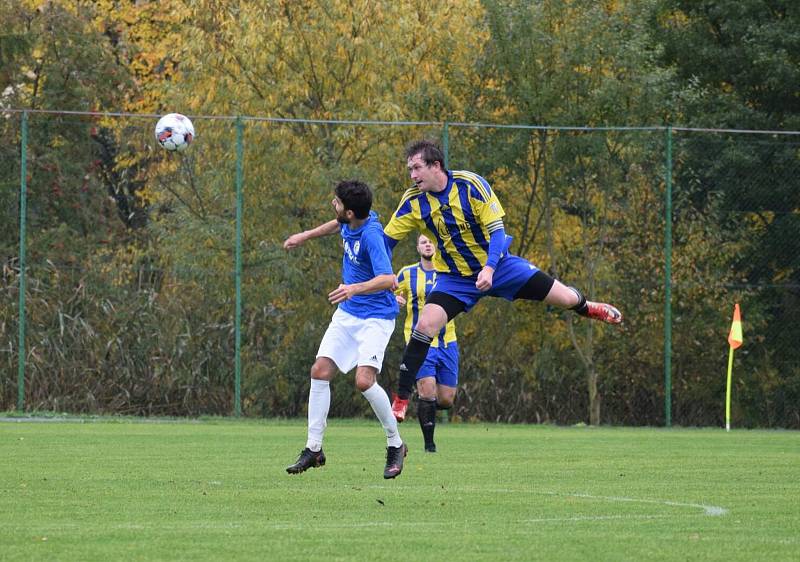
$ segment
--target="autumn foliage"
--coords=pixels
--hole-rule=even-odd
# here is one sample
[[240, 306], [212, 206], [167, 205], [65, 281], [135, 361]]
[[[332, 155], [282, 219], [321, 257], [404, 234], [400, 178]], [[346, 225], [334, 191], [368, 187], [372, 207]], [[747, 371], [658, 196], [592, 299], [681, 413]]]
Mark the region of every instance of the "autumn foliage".
[[[726, 317], [735, 299], [747, 313], [748, 342], [741, 350], [735, 417], [746, 426], [800, 427], [800, 357], [797, 352], [800, 268], [796, 137], [667, 130], [666, 124], [797, 130], [800, 110], [777, 84], [797, 85], [797, 46], [774, 35], [755, 34], [744, 55], [704, 32], [707, 18], [723, 32], [744, 18], [766, 30], [772, 20], [800, 22], [798, 13], [766, 14], [746, 9], [722, 14], [681, 1], [467, 0], [459, 2], [361, 0], [163, 1], [0, 0], [6, 24], [0, 35], [0, 193], [3, 272], [0, 305], [0, 409], [12, 409], [16, 404], [19, 313], [19, 193], [22, 122], [19, 110], [28, 109], [25, 404], [28, 410], [179, 415], [230, 414], [234, 406], [236, 276], [241, 282], [242, 409], [247, 416], [302, 416], [306, 405], [309, 368], [332, 311], [324, 295], [338, 283], [341, 251], [334, 236], [287, 254], [280, 245], [287, 235], [331, 218], [331, 188], [341, 178], [358, 177], [374, 187], [377, 211], [387, 219], [408, 183], [402, 147], [423, 135], [446, 143], [451, 168], [474, 170], [489, 179], [505, 208], [514, 251], [587, 294], [619, 305], [627, 319], [617, 330], [539, 305], [487, 301], [459, 320], [462, 372], [455, 416], [464, 419], [567, 423], [664, 424], [664, 354], [670, 353], [674, 423], [712, 426], [722, 419]], [[155, 146], [152, 130], [158, 115], [172, 110], [192, 115], [198, 139], [185, 154], [169, 154]], [[746, 72], [727, 77], [711, 63], [692, 68], [687, 46], [719, 61], [749, 55], [772, 78], [760, 89]], [[367, 406], [343, 374], [333, 387], [336, 415], [366, 415]], [[397, 330], [380, 381], [393, 387], [403, 342]], [[672, 226], [671, 303], [666, 304], [665, 230]], [[412, 242], [397, 247], [395, 268], [415, 260]], [[241, 230], [237, 232], [237, 162], [243, 171]], [[236, 269], [236, 240], [241, 233], [241, 269]], [[667, 309], [671, 315], [669, 352], [665, 347]], [[673, 214], [666, 216], [667, 190], [673, 195]], [[703, 122], [713, 110], [717, 123]]]

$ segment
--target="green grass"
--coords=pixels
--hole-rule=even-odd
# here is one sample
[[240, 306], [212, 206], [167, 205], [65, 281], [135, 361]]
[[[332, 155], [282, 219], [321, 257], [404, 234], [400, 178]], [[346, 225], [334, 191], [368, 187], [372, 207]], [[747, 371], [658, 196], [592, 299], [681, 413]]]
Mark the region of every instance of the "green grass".
[[325, 445], [328, 466], [293, 477], [283, 472], [306, 442], [304, 421], [149, 421], [96, 419], [18, 422], [6, 420], [0, 423], [0, 558], [4, 560], [447, 560], [800, 560], [800, 432], [693, 429], [564, 428], [545, 426], [447, 424], [437, 428], [438, 454], [423, 454], [418, 426], [408, 423], [401, 428], [411, 447], [404, 474], [394, 482], [382, 480], [385, 441], [377, 422], [330, 419]]

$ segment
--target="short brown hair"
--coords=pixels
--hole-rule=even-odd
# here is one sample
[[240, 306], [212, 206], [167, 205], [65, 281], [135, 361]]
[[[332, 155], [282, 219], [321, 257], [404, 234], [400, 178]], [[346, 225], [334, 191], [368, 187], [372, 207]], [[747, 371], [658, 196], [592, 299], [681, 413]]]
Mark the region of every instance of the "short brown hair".
[[443, 153], [437, 144], [430, 140], [423, 139], [415, 141], [407, 145], [405, 153], [406, 159], [411, 158], [419, 153], [428, 167], [438, 161], [443, 171], [446, 171]]

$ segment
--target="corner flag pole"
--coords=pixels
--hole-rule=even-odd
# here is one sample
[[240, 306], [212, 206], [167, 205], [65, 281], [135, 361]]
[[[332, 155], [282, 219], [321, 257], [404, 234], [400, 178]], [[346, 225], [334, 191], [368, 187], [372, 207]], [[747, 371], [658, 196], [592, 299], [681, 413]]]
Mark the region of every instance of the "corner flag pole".
[[730, 431], [730, 412], [731, 390], [732, 369], [733, 363], [734, 350], [742, 345], [743, 341], [741, 319], [740, 308], [737, 302], [734, 308], [733, 319], [728, 338], [729, 348], [728, 368], [727, 373], [726, 398], [726, 431]]

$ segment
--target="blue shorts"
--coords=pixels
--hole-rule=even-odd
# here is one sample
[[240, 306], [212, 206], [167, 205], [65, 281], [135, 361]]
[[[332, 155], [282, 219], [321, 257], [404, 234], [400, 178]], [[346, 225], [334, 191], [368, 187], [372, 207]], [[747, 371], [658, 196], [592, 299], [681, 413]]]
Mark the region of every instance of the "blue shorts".
[[493, 285], [489, 291], [482, 291], [476, 288], [477, 274], [469, 277], [460, 276], [447, 273], [437, 273], [436, 284], [432, 287], [431, 292], [442, 292], [456, 298], [465, 304], [465, 312], [470, 310], [480, 299], [486, 296], [500, 297], [512, 301], [518, 292], [539, 269], [528, 261], [518, 256], [508, 254], [500, 260], [493, 276]]
[[416, 375], [416, 380], [428, 377], [435, 377], [437, 385], [438, 384], [456, 388], [458, 383], [459, 359], [459, 354], [457, 342], [451, 342], [445, 348], [442, 344], [438, 347], [430, 347], [425, 361]]

